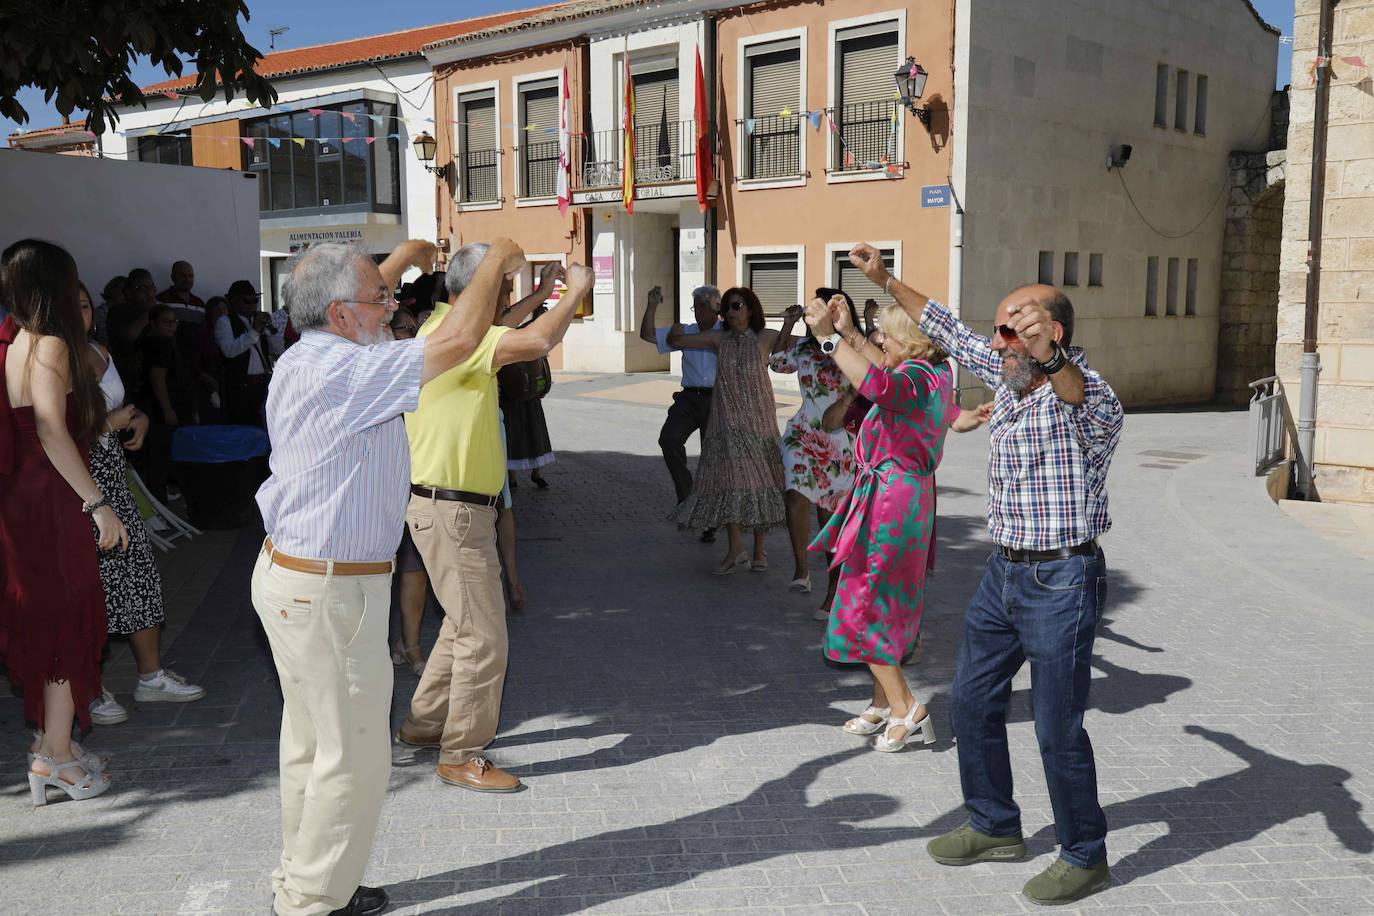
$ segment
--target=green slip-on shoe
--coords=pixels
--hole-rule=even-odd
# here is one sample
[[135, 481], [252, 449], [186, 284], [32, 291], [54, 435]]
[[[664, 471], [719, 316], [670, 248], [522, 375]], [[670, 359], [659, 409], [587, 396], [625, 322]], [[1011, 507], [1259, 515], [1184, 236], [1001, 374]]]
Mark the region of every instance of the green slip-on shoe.
[[1075, 902], [1107, 888], [1110, 883], [1109, 869], [1105, 861], [1089, 868], [1079, 867], [1061, 859], [1057, 860], [1028, 882], [1023, 889], [1024, 896], [1034, 904], [1050, 906]]
[[1026, 851], [1022, 834], [1004, 837], [994, 837], [981, 834], [966, 824], [930, 841], [927, 846], [928, 853], [937, 863], [953, 866], [964, 866], [985, 861], [1000, 861], [1013, 862], [1021, 860]]

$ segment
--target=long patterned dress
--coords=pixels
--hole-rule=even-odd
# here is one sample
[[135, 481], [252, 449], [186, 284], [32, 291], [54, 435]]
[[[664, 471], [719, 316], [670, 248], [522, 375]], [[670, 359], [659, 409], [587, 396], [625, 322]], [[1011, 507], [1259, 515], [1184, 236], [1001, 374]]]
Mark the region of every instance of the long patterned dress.
[[855, 469], [852, 439], [846, 429], [826, 433], [822, 421], [825, 411], [851, 388], [833, 359], [822, 353], [813, 338], [804, 337], [787, 350], [774, 354], [769, 361], [774, 372], [797, 375], [803, 402], [796, 414], [790, 419], [782, 435], [782, 451], [787, 490], [796, 491], [823, 510], [833, 512], [853, 486]]
[[874, 403], [860, 429], [856, 449], [857, 468], [856, 485], [810, 548], [832, 552], [841, 572], [824, 645], [826, 656], [835, 661], [897, 665], [916, 636], [922, 609], [928, 550], [932, 547], [935, 493], [934, 474], [941, 458], [945, 436], [954, 410], [953, 373], [948, 361], [934, 365], [918, 360], [907, 360], [894, 371], [872, 366], [858, 392]]
[[751, 330], [739, 335], [727, 331], [719, 346], [716, 381], [693, 492], [674, 509], [669, 518], [684, 527], [696, 529], [716, 528], [729, 523], [756, 530], [778, 527], [785, 522], [784, 481], [773, 391], [756, 334]]

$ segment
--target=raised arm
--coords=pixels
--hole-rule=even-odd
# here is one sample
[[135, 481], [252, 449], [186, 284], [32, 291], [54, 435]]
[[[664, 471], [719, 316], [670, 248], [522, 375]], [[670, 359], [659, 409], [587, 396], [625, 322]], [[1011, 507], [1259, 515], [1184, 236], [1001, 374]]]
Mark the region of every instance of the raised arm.
[[855, 390], [862, 384], [874, 362], [868, 351], [875, 350], [880, 361], [882, 351], [869, 343], [853, 325], [852, 317], [842, 296], [835, 296], [828, 302], [816, 297], [806, 308], [806, 321], [819, 341], [838, 333], [842, 339], [831, 356]]
[[797, 321], [802, 319], [804, 315], [804, 309], [799, 303], [785, 310], [783, 317], [783, 322], [781, 330], [777, 335], [771, 347], [771, 353], [776, 354], [791, 348], [795, 338], [791, 333]]
[[489, 326], [504, 278], [523, 267], [525, 260], [523, 251], [509, 239], [501, 238], [492, 243], [471, 281], [445, 315], [437, 328], [424, 339], [424, 361], [421, 383], [425, 383], [465, 360], [474, 352]]
[[995, 390], [1000, 384], [1001, 358], [991, 347], [988, 338], [976, 333], [957, 319], [939, 303], [905, 285], [888, 273], [879, 251], [869, 243], [860, 243], [851, 250], [848, 260], [873, 282], [882, 287], [919, 326], [921, 330], [958, 362]]
[[640, 321], [639, 330], [639, 337], [644, 341], [657, 347], [658, 343], [656, 332], [656, 312], [663, 299], [661, 287], [656, 285], [648, 292], [646, 306]]
[[406, 270], [413, 267], [424, 273], [433, 272], [437, 254], [437, 247], [430, 241], [411, 239], [398, 244], [378, 268], [389, 288], [393, 290], [399, 285], [402, 277]]
[[683, 325], [679, 322], [675, 322], [667, 333], [667, 342], [669, 349], [717, 349], [723, 337], [723, 332], [716, 330], [710, 330], [700, 331], [695, 334], [686, 334]]
[[558, 281], [565, 277], [564, 267], [556, 262], [549, 262], [541, 268], [538, 285], [530, 295], [523, 298], [510, 307], [501, 317], [501, 325], [513, 328], [519, 327], [529, 315], [552, 295]]
[[572, 264], [567, 271], [568, 289], [555, 306], [528, 325], [505, 334], [498, 342], [493, 358], [493, 368], [546, 356], [562, 340], [581, 301], [592, 289], [595, 277], [591, 269], [582, 264]]

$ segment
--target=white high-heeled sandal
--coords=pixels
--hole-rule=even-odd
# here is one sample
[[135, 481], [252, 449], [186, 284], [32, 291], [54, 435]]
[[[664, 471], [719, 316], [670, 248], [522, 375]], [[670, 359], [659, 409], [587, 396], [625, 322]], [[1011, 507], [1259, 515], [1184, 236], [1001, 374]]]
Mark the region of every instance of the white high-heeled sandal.
[[[886, 753], [900, 752], [912, 740], [918, 728], [921, 731], [923, 745], [930, 745], [936, 741], [934, 728], [929, 711], [918, 721], [913, 720], [915, 710], [922, 705], [918, 702], [914, 702], [905, 717], [890, 719], [885, 732], [875, 738], [872, 745], [874, 750]], [[904, 727], [908, 733], [900, 739], [891, 739], [887, 736], [895, 728]]]
[[[77, 762], [88, 772], [104, 773], [109, 768], [110, 760], [109, 756], [86, 751], [75, 740], [69, 744]], [[26, 756], [30, 769], [39, 753], [30, 750]], [[41, 744], [43, 733], [35, 730], [34, 735], [35, 741]]]
[[[47, 755], [37, 754], [34, 762], [42, 762], [50, 771], [45, 775], [36, 773], [30, 768], [28, 775], [33, 807], [39, 807], [47, 804], [47, 787], [55, 787], [61, 789], [73, 800], [83, 800], [95, 797], [107, 791], [112, 786], [112, 780], [107, 774], [86, 770], [79, 761], [73, 760], [59, 764]], [[74, 784], [60, 777], [61, 771], [79, 768], [84, 776]]]
[[[885, 727], [890, 719], [890, 707], [879, 708], [871, 705], [860, 716], [846, 721], [842, 727], [843, 731], [852, 735], [864, 737], [870, 736]], [[869, 720], [868, 716], [879, 717], [877, 722]]]

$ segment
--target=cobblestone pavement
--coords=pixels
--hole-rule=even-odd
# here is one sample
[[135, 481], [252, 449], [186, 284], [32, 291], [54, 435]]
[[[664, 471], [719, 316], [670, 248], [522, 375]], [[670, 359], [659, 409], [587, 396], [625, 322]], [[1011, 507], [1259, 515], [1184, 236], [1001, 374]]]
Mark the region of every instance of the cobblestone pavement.
[[[655, 446], [662, 408], [614, 398], [634, 377], [593, 377], [557, 385], [545, 405], [559, 456], [546, 491], [516, 490], [522, 571], [532, 603], [511, 621], [511, 660], [501, 734], [489, 755], [527, 780], [528, 792], [488, 798], [437, 783], [432, 752], [398, 753], [368, 881], [387, 885], [401, 913], [515, 914], [712, 912], [863, 914], [1026, 913], [1020, 886], [1053, 859], [1053, 833], [1022, 672], [1013, 703], [1012, 754], [1031, 856], [1025, 863], [945, 869], [926, 858], [924, 841], [962, 821], [955, 752], [948, 735], [946, 698], [965, 605], [989, 549], [984, 524], [985, 433], [951, 437], [940, 476], [940, 566], [927, 591], [924, 660], [907, 670], [941, 729], [935, 748], [877, 755], [836, 728], [865, 704], [863, 675], [822, 665], [812, 599], [787, 594], [791, 555], [782, 531], [769, 535], [772, 570], [720, 578], [707, 574], [722, 551], [666, 524], [672, 490]], [[1347, 554], [1278, 511], [1244, 472], [1244, 413], [1203, 411], [1131, 414], [1112, 475], [1111, 598], [1098, 643], [1089, 727], [1096, 748], [1114, 887], [1081, 905], [1082, 913], [1233, 914], [1374, 913], [1374, 666], [1374, 565]], [[268, 873], [279, 850], [275, 763], [280, 703], [267, 653], [246, 596], [257, 534], [211, 534], [165, 558], [175, 597], [170, 663], [209, 690], [205, 702], [137, 709], [128, 724], [95, 730], [86, 743], [115, 757], [117, 789], [93, 802], [28, 807], [17, 700], [1, 699], [0, 913], [268, 913]], [[398, 672], [395, 707], [398, 720], [416, 680]], [[110, 684], [132, 706], [127, 666]]]

